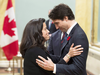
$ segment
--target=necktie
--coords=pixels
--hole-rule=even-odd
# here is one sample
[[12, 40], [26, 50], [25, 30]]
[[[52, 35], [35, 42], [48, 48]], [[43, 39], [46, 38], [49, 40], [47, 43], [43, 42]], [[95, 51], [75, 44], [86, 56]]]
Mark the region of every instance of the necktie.
[[65, 32], [63, 32], [63, 36], [61, 42], [61, 48], [62, 46], [64, 41], [66, 41], [67, 37], [67, 33]]

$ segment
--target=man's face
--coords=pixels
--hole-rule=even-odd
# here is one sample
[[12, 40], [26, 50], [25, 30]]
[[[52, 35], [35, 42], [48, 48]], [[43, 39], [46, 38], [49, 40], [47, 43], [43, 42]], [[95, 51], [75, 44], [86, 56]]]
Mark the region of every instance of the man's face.
[[68, 29], [68, 27], [66, 19], [62, 20], [58, 19], [54, 20], [53, 19], [53, 23], [55, 24], [56, 29], [60, 29], [62, 32], [66, 32]]

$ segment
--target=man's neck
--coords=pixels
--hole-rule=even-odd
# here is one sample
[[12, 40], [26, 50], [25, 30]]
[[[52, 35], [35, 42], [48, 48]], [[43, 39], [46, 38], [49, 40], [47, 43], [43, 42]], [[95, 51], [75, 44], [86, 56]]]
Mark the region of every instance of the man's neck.
[[69, 20], [69, 28], [77, 21], [74, 20]]
[[71, 31], [76, 24], [77, 23], [74, 19], [74, 21], [71, 21], [69, 29], [67, 31], [68, 36], [69, 35]]

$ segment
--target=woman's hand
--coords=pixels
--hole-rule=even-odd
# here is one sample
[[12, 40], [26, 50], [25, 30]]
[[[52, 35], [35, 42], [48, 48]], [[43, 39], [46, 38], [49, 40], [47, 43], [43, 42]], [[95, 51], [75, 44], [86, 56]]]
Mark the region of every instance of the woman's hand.
[[[52, 61], [49, 57], [47, 57], [48, 60], [47, 60], [41, 56], [38, 56], [40, 59], [36, 59], [36, 62], [41, 68], [45, 69], [45, 70], [52, 71], [54, 70], [54, 64]], [[41, 60], [40, 60], [41, 59]]]
[[70, 48], [70, 49], [68, 53], [69, 57], [73, 57], [79, 55], [83, 52], [83, 47], [82, 49], [81, 45], [78, 45], [74, 47], [73, 48], [74, 44], [75, 43], [73, 43]]
[[66, 63], [68, 62], [70, 58], [81, 54], [83, 51], [83, 47], [82, 49], [81, 45], [76, 45], [78, 46], [72, 47], [74, 46], [74, 42], [71, 46], [69, 51], [68, 54], [66, 54], [64, 58], [63, 58]]

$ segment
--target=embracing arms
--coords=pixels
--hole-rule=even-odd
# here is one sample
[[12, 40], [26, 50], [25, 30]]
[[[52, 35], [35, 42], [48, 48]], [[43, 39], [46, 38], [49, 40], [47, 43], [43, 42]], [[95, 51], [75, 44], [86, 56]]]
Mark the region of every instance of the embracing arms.
[[[73, 48], [74, 44], [72, 44], [70, 48], [70, 52], [69, 50], [68, 54], [65, 55], [63, 59], [66, 63], [70, 60], [70, 58], [81, 54], [83, 51], [82, 52], [83, 48], [82, 49], [81, 45], [78, 45], [74, 47]], [[43, 60], [44, 61], [38, 60], [40, 59], [36, 59], [36, 63], [41, 67], [46, 70], [53, 71], [54, 71], [54, 64], [51, 59], [47, 57], [49, 59], [47, 60], [40, 56], [38, 56], [39, 58]], [[80, 47], [81, 47], [81, 48], [80, 49]]]

